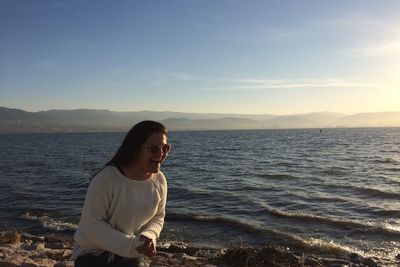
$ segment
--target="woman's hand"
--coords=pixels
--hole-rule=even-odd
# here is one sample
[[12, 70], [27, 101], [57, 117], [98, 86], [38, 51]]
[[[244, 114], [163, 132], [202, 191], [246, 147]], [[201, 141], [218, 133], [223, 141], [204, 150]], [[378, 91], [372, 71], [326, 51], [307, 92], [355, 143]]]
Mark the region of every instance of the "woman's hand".
[[136, 248], [137, 251], [142, 254], [146, 255], [146, 256], [151, 258], [155, 256], [156, 252], [156, 250], [153, 240], [143, 235], [141, 235], [139, 239], [141, 241], [145, 240], [145, 243], [142, 245]]

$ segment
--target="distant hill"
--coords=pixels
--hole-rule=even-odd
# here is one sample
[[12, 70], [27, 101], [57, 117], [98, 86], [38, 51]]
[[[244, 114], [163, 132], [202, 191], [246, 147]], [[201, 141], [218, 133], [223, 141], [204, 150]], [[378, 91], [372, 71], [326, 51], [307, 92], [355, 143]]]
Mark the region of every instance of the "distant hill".
[[18, 109], [0, 107], [0, 133], [57, 132], [91, 132], [114, 131], [125, 131], [138, 122], [145, 120], [156, 120], [164, 124], [171, 130], [213, 130], [236, 129], [268, 129], [291, 128], [316, 128], [339, 127], [369, 127], [392, 126], [400, 126], [400, 112], [361, 113], [352, 115], [330, 112], [320, 112], [288, 115], [256, 114], [229, 114], [207, 113], [194, 113], [143, 111], [135, 112], [117, 112], [106, 110], [83, 109], [69, 110], [54, 110], [35, 112], [29, 112]]
[[198, 119], [176, 118], [171, 118], [161, 121], [164, 124], [170, 129], [181, 130], [208, 130], [241, 129], [257, 129], [264, 128], [263, 121], [258, 121], [249, 119], [230, 117], [223, 117], [225, 118], [207, 119]]
[[343, 117], [335, 121], [334, 124], [339, 127], [381, 127], [400, 126], [400, 112], [380, 112], [378, 113], [361, 113]]

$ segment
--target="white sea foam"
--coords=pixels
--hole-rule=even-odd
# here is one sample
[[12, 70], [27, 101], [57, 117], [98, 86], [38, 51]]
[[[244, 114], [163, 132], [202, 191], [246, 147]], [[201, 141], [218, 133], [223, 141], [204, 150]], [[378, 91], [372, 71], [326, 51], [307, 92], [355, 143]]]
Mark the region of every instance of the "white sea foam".
[[356, 248], [344, 245], [336, 242], [332, 240], [328, 241], [316, 238], [309, 238], [301, 241], [307, 245], [307, 246], [319, 248], [321, 251], [336, 252], [355, 253], [364, 257], [368, 257], [368, 255], [364, 252]]
[[392, 232], [400, 233], [400, 219], [391, 219], [382, 223], [382, 227]]
[[336, 253], [345, 253], [349, 254], [354, 253], [359, 255], [365, 258], [370, 258], [379, 259], [384, 266], [393, 267], [398, 266], [396, 262], [396, 256], [400, 254], [400, 250], [398, 248], [400, 243], [392, 241], [388, 244], [392, 249], [377, 248], [373, 247], [362, 250], [358, 249], [358, 248], [336, 242], [332, 240], [327, 240], [316, 238], [305, 238], [295, 235], [290, 235], [291, 238], [296, 240], [300, 242], [303, 246], [311, 248], [315, 248], [321, 251]]
[[26, 214], [21, 215], [21, 218], [28, 219], [28, 220], [37, 221], [41, 223], [43, 228], [59, 231], [70, 230], [75, 230], [77, 227], [77, 225], [73, 223], [65, 222], [57, 220], [56, 220], [45, 214], [40, 216], [33, 215], [28, 212], [24, 213]]

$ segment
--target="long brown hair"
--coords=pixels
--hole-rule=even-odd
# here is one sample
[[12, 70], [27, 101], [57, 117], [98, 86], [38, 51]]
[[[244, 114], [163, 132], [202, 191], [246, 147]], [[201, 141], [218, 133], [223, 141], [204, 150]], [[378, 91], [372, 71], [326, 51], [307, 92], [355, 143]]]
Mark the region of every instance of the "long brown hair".
[[148, 137], [154, 133], [158, 133], [160, 132], [168, 136], [167, 128], [162, 124], [158, 122], [146, 120], [138, 123], [132, 127], [126, 135], [122, 143], [113, 158], [106, 163], [103, 168], [92, 175], [91, 180], [102, 170], [107, 166], [114, 166], [119, 167], [130, 164], [136, 160], [139, 155], [142, 144], [144, 144]]

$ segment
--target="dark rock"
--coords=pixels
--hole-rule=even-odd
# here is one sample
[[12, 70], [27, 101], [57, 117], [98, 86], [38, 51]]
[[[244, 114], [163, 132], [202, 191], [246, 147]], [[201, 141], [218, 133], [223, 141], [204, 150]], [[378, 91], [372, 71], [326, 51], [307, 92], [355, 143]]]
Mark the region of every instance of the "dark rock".
[[24, 244], [20, 247], [23, 249], [27, 251], [31, 251], [36, 250], [36, 246], [38, 245], [35, 244]]
[[321, 258], [321, 259], [323, 266], [335, 267], [352, 266], [352, 263], [349, 261], [344, 259], [326, 258]]
[[307, 257], [304, 262], [305, 266], [314, 267], [318, 267], [323, 266], [323, 265], [320, 259], [311, 257]]
[[186, 247], [179, 245], [175, 244], [171, 244], [168, 249], [165, 250], [171, 253], [182, 253], [186, 252]]
[[198, 250], [197, 252], [192, 255], [193, 256], [207, 258], [213, 258], [220, 257], [226, 253], [226, 251], [216, 250], [203, 248], [203, 249]]
[[354, 263], [359, 264], [361, 263], [361, 259], [360, 255], [359, 255], [355, 253], [351, 253], [349, 257], [350, 261]]
[[177, 258], [182, 258], [188, 255], [185, 253], [175, 253], [174, 257]]
[[157, 252], [157, 255], [162, 257], [169, 258], [169, 259], [173, 258], [174, 255], [171, 253], [164, 252], [160, 251], [161, 252]]
[[74, 263], [71, 261], [68, 261], [64, 262], [59, 262], [54, 265], [54, 267], [70, 267], [74, 266]]
[[282, 250], [275, 247], [270, 246], [268, 247], [264, 247], [260, 252], [265, 262], [271, 264], [271, 266], [302, 266], [302, 260], [297, 256], [287, 251]]
[[225, 255], [224, 254], [224, 259], [228, 265], [233, 266], [247, 266], [249, 265], [249, 261], [253, 259], [254, 257], [254, 253], [255, 252], [250, 249], [246, 248], [239, 248], [235, 249], [229, 249]]
[[72, 248], [74, 241], [72, 236], [57, 236], [54, 235], [50, 236], [46, 236], [44, 237], [44, 241], [47, 243], [60, 243], [64, 244], [64, 248]]
[[65, 247], [66, 246], [62, 243], [46, 243], [45, 246], [45, 248], [54, 249], [64, 249]]
[[61, 251], [49, 250], [51, 251], [46, 251], [45, 253], [47, 257], [54, 260], [59, 261], [63, 260], [68, 254], [67, 255], [65, 251]]
[[29, 258], [31, 258], [32, 260], [41, 259], [46, 259], [48, 258], [46, 254], [44, 253], [38, 253], [40, 252], [37, 253], [29, 256]]
[[379, 265], [371, 258], [367, 258], [363, 260], [362, 263], [363, 264], [366, 266], [371, 267], [376, 267]]
[[21, 234], [17, 231], [8, 231], [6, 232], [0, 232], [0, 244], [19, 244], [21, 241]]
[[185, 249], [185, 253], [187, 253], [187, 254], [192, 256], [201, 249], [193, 247], [188, 247]]
[[18, 267], [19, 265], [14, 263], [0, 260], [0, 267]]
[[72, 261], [67, 261], [63, 262], [59, 262], [54, 265], [54, 267], [72, 267], [74, 266], [74, 262]]
[[29, 239], [29, 241], [38, 242], [43, 242], [45, 238], [43, 237], [45, 236], [33, 236], [29, 234], [22, 234], [21, 240], [23, 241], [21, 242], [27, 242]]

